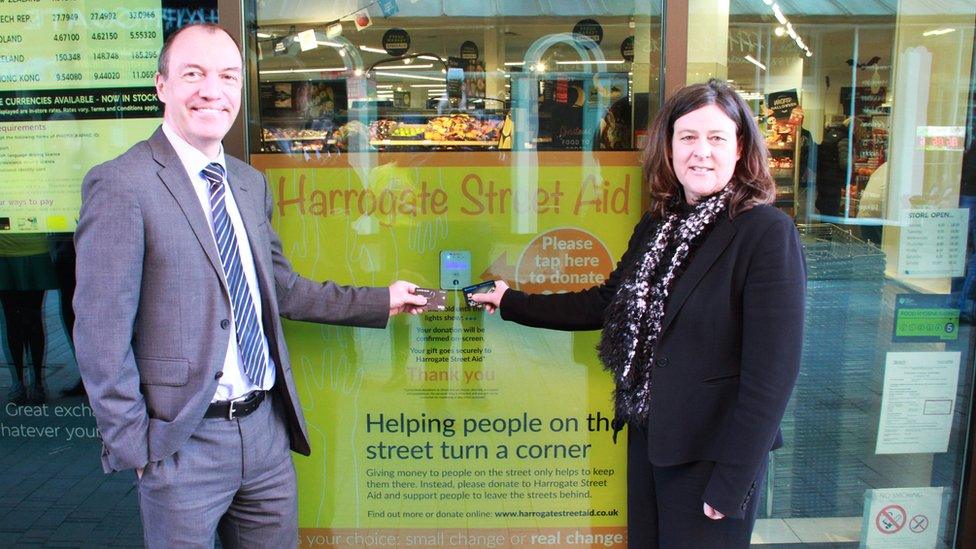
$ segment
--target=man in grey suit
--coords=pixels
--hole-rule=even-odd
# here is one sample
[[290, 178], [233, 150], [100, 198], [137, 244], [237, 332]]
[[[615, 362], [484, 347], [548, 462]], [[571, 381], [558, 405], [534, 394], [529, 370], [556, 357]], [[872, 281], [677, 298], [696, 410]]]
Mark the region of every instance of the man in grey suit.
[[83, 181], [83, 203], [77, 231], [77, 286], [73, 304], [77, 314], [74, 332], [78, 363], [103, 440], [102, 464], [105, 471], [136, 470], [146, 546], [154, 547], [212, 546], [217, 533], [224, 547], [285, 547], [298, 545], [296, 479], [289, 449], [307, 455], [310, 449], [279, 317], [381, 329], [393, 313], [417, 312], [426, 300], [413, 294], [415, 285], [398, 280], [388, 288], [364, 288], [314, 282], [296, 274], [282, 253], [281, 244], [271, 225], [272, 199], [263, 174], [223, 152], [221, 141], [240, 110], [243, 62], [238, 44], [224, 31], [213, 25], [194, 25], [173, 33], [162, 49], [156, 81], [157, 94], [165, 106], [162, 127], [119, 157], [92, 169]]

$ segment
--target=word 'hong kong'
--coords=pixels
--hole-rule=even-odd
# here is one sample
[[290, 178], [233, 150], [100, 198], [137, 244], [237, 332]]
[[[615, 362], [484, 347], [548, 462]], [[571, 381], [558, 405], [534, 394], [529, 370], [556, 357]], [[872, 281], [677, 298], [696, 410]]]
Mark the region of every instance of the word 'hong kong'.
[[449, 194], [444, 188], [432, 188], [425, 180], [411, 186], [402, 182], [382, 188], [360, 187], [319, 189], [307, 182], [304, 174], [299, 175], [297, 182], [289, 181], [284, 175], [279, 177], [277, 183], [277, 204], [279, 216], [284, 217], [293, 214], [327, 217], [332, 216], [375, 216], [383, 225], [394, 225], [399, 217], [415, 217], [441, 215], [456, 211], [464, 215], [505, 214], [512, 212], [563, 213], [568, 209], [575, 215], [589, 213], [626, 215], [630, 213], [631, 176], [626, 173], [620, 182], [598, 180], [592, 175], [582, 181], [578, 189], [567, 196], [566, 183], [557, 179], [541, 183], [534, 189], [513, 189], [509, 182], [500, 183], [472, 173], [465, 176], [457, 187], [458, 192]]

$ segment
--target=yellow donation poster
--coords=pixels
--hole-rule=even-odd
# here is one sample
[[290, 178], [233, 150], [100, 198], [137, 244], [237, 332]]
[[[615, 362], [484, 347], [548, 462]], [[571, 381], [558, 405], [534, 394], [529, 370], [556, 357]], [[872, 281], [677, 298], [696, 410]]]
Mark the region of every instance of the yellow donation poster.
[[294, 269], [308, 277], [347, 284], [385, 286], [399, 278], [427, 288], [448, 289], [445, 310], [395, 317], [385, 331], [287, 322], [286, 335], [311, 437], [312, 457], [297, 459], [302, 546], [406, 547], [626, 546], [626, 438], [612, 442], [612, 381], [595, 356], [600, 332], [564, 332], [523, 327], [468, 306], [459, 287], [500, 278], [530, 293], [573, 291], [599, 284], [612, 272], [641, 213], [640, 171], [635, 153], [474, 152], [464, 153], [338, 155], [310, 158], [257, 155], [251, 161], [266, 174], [274, 196], [275, 224]]

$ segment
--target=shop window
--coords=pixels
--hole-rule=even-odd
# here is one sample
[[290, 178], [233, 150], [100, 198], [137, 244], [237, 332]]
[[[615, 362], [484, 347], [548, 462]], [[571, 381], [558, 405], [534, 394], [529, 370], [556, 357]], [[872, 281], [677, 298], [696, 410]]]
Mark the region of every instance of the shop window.
[[[949, 2], [847, 3], [717, 2], [691, 1], [691, 12], [718, 4], [710, 24], [689, 26], [689, 79], [716, 76], [730, 81], [751, 104], [769, 147], [769, 167], [777, 183], [776, 205], [795, 218], [804, 239], [809, 276], [802, 374], [783, 424], [786, 446], [773, 454], [756, 543], [850, 542], [870, 547], [896, 543], [919, 547], [952, 546], [968, 457], [966, 448], [973, 379], [973, 257], [972, 172], [965, 166], [973, 151], [973, 6]], [[691, 53], [703, 27], [715, 32], [715, 20], [727, 33], [727, 44], [701, 60]]]
[[310, 278], [376, 285], [401, 277], [444, 296], [442, 308], [410, 319], [395, 318], [386, 331], [285, 325], [315, 451], [309, 459], [297, 460], [302, 539], [311, 544], [391, 544], [439, 547], [562, 544], [625, 546], [625, 445], [612, 442], [610, 383], [595, 354], [598, 332], [527, 331], [468, 305], [462, 289], [494, 278], [531, 292], [566, 292], [594, 286], [609, 276], [646, 204], [638, 158], [648, 121], [660, 105], [661, 2], [642, 0], [552, 2], [399, 0], [374, 2], [266, 2], [255, 5], [248, 40], [250, 162], [267, 176], [272, 195], [273, 223], [294, 268]]
[[100, 434], [77, 367], [72, 331], [76, 318], [93, 312], [73, 309], [76, 257], [73, 239], [82, 202], [82, 180], [92, 167], [116, 157], [159, 128], [163, 107], [157, 100], [154, 83], [159, 52], [166, 37], [189, 23], [218, 22], [216, 1], [156, 0], [121, 2], [94, 0], [82, 2], [0, 2], [0, 218], [0, 453], [7, 462], [0, 472], [1, 544], [5, 546], [142, 546], [144, 542], [132, 472], [105, 476], [98, 462], [102, 449]]
[[280, 18], [275, 8], [259, 8], [253, 37], [257, 77], [250, 146], [252, 153], [311, 153], [352, 151], [591, 150], [635, 150], [658, 100], [660, 39], [658, 24], [636, 6], [642, 2], [616, 2], [596, 20], [586, 6], [513, 6], [510, 14], [501, 5], [486, 17], [472, 4], [429, 11], [437, 2], [400, 2], [394, 15], [385, 18], [375, 5], [346, 14], [343, 7], [306, 15], [309, 21], [297, 24], [295, 16]]

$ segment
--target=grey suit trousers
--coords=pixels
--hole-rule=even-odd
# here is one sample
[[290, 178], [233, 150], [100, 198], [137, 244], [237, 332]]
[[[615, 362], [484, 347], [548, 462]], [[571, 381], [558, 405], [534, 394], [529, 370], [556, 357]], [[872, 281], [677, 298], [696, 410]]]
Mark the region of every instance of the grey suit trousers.
[[197, 547], [213, 547], [216, 531], [224, 548], [251, 547], [297, 547], [297, 500], [295, 476], [282, 407], [269, 391], [265, 400], [256, 411], [246, 417], [229, 420], [222, 418], [205, 418], [184, 445], [174, 454], [160, 461], [148, 464], [138, 484], [145, 543], [148, 548]]

